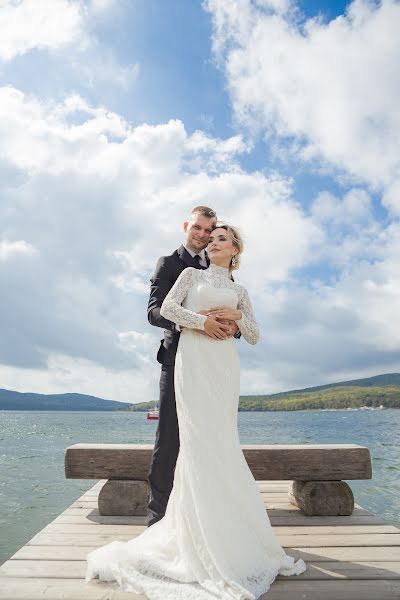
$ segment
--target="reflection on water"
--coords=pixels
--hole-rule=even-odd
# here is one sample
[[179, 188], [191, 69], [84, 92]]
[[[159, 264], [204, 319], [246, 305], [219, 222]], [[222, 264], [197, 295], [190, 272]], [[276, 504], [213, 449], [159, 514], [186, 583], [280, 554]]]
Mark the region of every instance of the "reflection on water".
[[[154, 443], [157, 421], [148, 421], [145, 413], [0, 411], [0, 565], [93, 484], [94, 480], [66, 480], [64, 476], [64, 454], [66, 446], [82, 442], [123, 443]], [[355, 443], [367, 446], [370, 450], [373, 464], [373, 480], [350, 482], [357, 502], [396, 526], [400, 526], [400, 410], [388, 409], [380, 411], [298, 411], [294, 412], [238, 413], [238, 423], [241, 442], [245, 444], [262, 444]]]

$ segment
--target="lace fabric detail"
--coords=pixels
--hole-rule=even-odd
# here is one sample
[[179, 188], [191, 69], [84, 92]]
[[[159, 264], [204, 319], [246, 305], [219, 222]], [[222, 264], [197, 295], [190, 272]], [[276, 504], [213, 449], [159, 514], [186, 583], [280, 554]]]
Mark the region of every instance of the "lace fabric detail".
[[[183, 327], [204, 330], [204, 326], [207, 316], [197, 314], [196, 310], [211, 308], [215, 307], [215, 304], [205, 304], [205, 298], [203, 293], [203, 302], [196, 291], [200, 292], [199, 286], [209, 285], [215, 289], [231, 290], [235, 296], [220, 296], [221, 300], [220, 306], [228, 306], [242, 311], [242, 317], [237, 324], [245, 340], [251, 344], [256, 344], [259, 339], [259, 328], [257, 324], [247, 290], [242, 286], [231, 280], [229, 269], [211, 264], [208, 270], [201, 270], [189, 267], [182, 272], [164, 300], [160, 312], [163, 317]], [[208, 301], [212, 302], [212, 295]], [[218, 302], [218, 295], [214, 300]], [[236, 295], [236, 301], [232, 300]]]
[[253, 311], [250, 299], [247, 290], [242, 286], [238, 286], [239, 290], [239, 296], [238, 309], [242, 311], [242, 318], [236, 322], [245, 340], [249, 343], [254, 345], [259, 341], [260, 333]]
[[272, 529], [263, 500], [242, 452], [237, 427], [237, 417], [240, 383], [240, 367], [237, 351], [238, 341], [233, 339], [216, 340], [193, 331], [203, 325], [205, 317], [196, 313], [200, 310], [220, 306], [240, 309], [243, 314], [240, 325], [243, 337], [254, 344], [259, 335], [248, 295], [243, 287], [231, 281], [228, 269], [212, 265], [208, 270], [185, 269], [167, 296], [162, 306], [163, 316], [184, 326], [178, 345], [175, 366], [175, 393], [180, 442], [180, 447], [175, 469], [173, 486], [164, 517], [136, 537], [126, 542], [116, 541], [89, 552], [87, 559], [86, 583], [97, 576], [102, 580], [117, 583], [124, 591], [145, 594], [149, 600], [256, 600], [267, 591], [277, 575], [297, 575], [306, 569], [304, 562], [286, 555]]
[[204, 324], [207, 318], [205, 315], [199, 315], [194, 311], [183, 307], [182, 303], [186, 298], [191, 287], [199, 280], [199, 276], [203, 271], [191, 267], [187, 267], [180, 275], [164, 300], [160, 310], [161, 316], [181, 326], [189, 328], [204, 330]]
[[[103, 547], [89, 553], [87, 559], [88, 565], [85, 577], [86, 583], [98, 576], [100, 580], [111, 582], [116, 580], [122, 591], [139, 594], [145, 594], [148, 600], [258, 600], [260, 596], [267, 592], [278, 574], [283, 575], [299, 575], [307, 569], [304, 562], [301, 558], [295, 563], [292, 557], [285, 555], [269, 561], [269, 565], [240, 579], [214, 580], [205, 577], [201, 582], [182, 577], [182, 579], [169, 577], [155, 569], [150, 559], [138, 559], [135, 565], [135, 560], [127, 560], [129, 542], [113, 542]], [[104, 564], [99, 564], [99, 551], [103, 551]]]

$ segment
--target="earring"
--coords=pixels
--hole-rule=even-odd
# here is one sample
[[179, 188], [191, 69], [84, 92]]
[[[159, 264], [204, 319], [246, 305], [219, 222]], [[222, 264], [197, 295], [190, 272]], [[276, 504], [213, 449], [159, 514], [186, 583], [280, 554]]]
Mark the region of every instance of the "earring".
[[236, 265], [236, 260], [235, 255], [233, 255], [231, 261], [232, 266], [235, 267]]

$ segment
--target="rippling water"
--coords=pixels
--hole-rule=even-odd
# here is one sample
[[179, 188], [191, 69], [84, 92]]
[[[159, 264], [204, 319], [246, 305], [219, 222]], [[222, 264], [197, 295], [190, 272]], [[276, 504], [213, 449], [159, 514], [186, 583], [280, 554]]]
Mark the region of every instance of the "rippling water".
[[[94, 484], [94, 480], [66, 480], [64, 476], [64, 454], [66, 446], [83, 442], [120, 443], [154, 443], [157, 421], [147, 421], [145, 413], [0, 411], [0, 564], [4, 561], [75, 500], [83, 492]], [[389, 409], [380, 411], [298, 411], [294, 412], [238, 413], [238, 422], [241, 444], [298, 443], [356, 443], [364, 445], [370, 449], [373, 465], [373, 480], [349, 482], [355, 495], [356, 502], [381, 516], [390, 523], [400, 527], [400, 410]]]

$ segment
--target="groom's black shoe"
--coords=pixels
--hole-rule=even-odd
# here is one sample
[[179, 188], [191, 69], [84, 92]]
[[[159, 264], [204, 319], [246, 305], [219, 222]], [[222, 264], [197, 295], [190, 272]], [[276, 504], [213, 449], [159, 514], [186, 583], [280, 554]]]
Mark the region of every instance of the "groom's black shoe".
[[[168, 494], [161, 492], [157, 488], [154, 484], [151, 486], [150, 499], [148, 505], [148, 509], [147, 513], [148, 517], [148, 526], [152, 525], [164, 517], [169, 496], [170, 490]], [[152, 479], [150, 475], [150, 481]]]
[[148, 511], [148, 520], [147, 527], [149, 527], [163, 518], [164, 515], [155, 515], [152, 511]]

